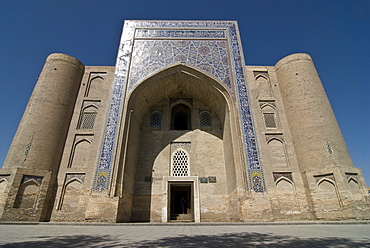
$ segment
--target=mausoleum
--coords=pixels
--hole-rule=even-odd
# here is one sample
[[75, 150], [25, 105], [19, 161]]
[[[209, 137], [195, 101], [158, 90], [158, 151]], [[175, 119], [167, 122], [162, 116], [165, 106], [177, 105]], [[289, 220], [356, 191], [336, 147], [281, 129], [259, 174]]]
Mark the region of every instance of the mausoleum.
[[0, 173], [0, 219], [4, 221], [101, 222], [169, 222], [173, 221], [218, 222], [275, 221], [294, 220], [361, 220], [370, 218], [369, 199], [366, 184], [359, 168], [354, 167], [339, 127], [311, 57], [306, 54], [292, 54], [269, 66], [245, 65], [237, 21], [125, 21], [115, 66], [86, 66], [73, 57], [63, 54], [51, 54], [46, 60]]

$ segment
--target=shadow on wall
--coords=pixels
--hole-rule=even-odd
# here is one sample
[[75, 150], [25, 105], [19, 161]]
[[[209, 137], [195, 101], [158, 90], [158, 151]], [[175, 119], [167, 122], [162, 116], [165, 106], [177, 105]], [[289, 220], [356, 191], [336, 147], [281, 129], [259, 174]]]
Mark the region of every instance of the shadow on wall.
[[337, 238], [333, 237], [323, 238], [299, 238], [288, 236], [283, 236], [267, 234], [253, 233], [231, 233], [222, 235], [204, 235], [168, 237], [154, 240], [144, 240], [139, 242], [125, 241], [123, 236], [116, 239], [111, 235], [104, 235], [100, 236], [94, 235], [79, 235], [59, 237], [50, 237], [46, 236], [34, 237], [38, 241], [33, 241], [15, 242], [4, 244], [0, 247], [253, 247], [339, 247], [370, 247], [370, 242], [359, 242], [344, 238]]

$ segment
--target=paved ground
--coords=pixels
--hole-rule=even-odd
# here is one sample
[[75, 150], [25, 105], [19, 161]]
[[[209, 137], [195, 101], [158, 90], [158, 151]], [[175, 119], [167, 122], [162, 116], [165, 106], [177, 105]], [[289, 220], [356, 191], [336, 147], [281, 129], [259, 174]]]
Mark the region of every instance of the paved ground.
[[225, 224], [211, 223], [203, 224], [168, 224], [164, 225], [142, 224], [113, 224], [109, 225], [87, 224], [79, 225], [67, 224], [59, 225], [50, 223], [28, 224], [0, 223], [0, 247], [7, 247], [124, 247], [370, 247], [370, 222], [364, 222], [360, 224], [350, 224], [346, 223], [338, 224], [309, 224], [305, 223], [297, 224]]

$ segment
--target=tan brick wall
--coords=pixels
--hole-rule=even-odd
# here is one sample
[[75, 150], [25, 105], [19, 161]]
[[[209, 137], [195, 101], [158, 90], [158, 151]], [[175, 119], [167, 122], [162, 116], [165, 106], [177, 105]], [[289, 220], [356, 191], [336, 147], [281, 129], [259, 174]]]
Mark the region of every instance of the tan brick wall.
[[[104, 66], [86, 66], [84, 75], [80, 85], [78, 94], [66, 141], [58, 175], [58, 189], [53, 210], [52, 221], [85, 221], [85, 219], [97, 219], [90, 216], [97, 215], [96, 210], [88, 209], [95, 204], [89, 203], [97, 198], [91, 196], [91, 189], [97, 164], [108, 106], [111, 89], [114, 73], [114, 67]], [[84, 128], [80, 125], [85, 112], [96, 112], [96, 116], [91, 123], [92, 127]], [[113, 212], [114, 216], [109, 218], [116, 218]]]

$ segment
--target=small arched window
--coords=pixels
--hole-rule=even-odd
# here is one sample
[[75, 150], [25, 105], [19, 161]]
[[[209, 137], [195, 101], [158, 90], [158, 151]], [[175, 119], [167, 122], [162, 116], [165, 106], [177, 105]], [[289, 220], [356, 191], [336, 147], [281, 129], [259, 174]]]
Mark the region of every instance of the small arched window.
[[262, 112], [265, 124], [266, 129], [277, 128], [276, 116], [276, 112], [275, 108], [271, 105], [270, 104], [266, 104], [262, 106]]
[[161, 127], [162, 116], [160, 112], [157, 111], [153, 112], [150, 116], [150, 127]]
[[89, 106], [85, 108], [84, 108], [79, 121], [77, 129], [93, 129], [94, 127], [95, 120], [97, 115], [97, 108], [94, 106]]
[[212, 127], [212, 116], [210, 112], [206, 111], [202, 111], [200, 114], [200, 126], [203, 127]]
[[178, 104], [172, 108], [171, 115], [171, 130], [190, 130], [191, 128], [191, 111], [189, 107], [183, 104]]

